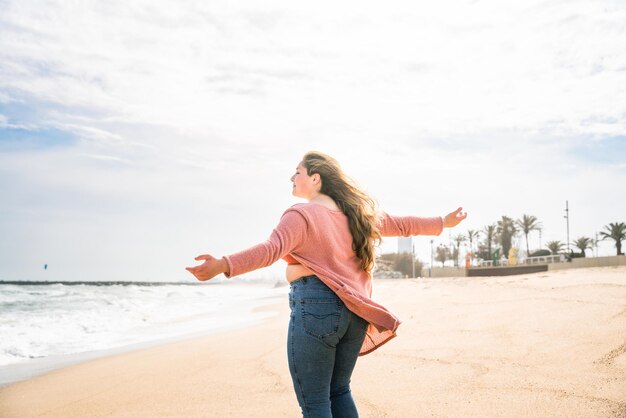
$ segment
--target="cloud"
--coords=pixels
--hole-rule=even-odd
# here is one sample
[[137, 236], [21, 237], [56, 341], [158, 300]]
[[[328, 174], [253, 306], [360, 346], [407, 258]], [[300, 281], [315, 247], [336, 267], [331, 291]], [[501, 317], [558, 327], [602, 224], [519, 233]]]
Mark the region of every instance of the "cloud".
[[0, 129], [13, 130], [32, 131], [36, 130], [36, 127], [32, 125], [28, 125], [9, 123], [9, 119], [6, 115], [0, 114]]
[[5, 103], [9, 103], [15, 101], [14, 99], [13, 99], [7, 94], [0, 91], [0, 103], [4, 104]]
[[[10, 214], [0, 225], [35, 241], [38, 233], [29, 224], [44, 226], [43, 215], [55, 231], [83, 244], [85, 231], [104, 234], [100, 245], [136, 254], [143, 261], [151, 256], [139, 248], [159, 246], [163, 261], [203, 248], [222, 254], [266, 238], [283, 209], [291, 204], [289, 178], [302, 153], [316, 148], [336, 156], [345, 168], [391, 212], [432, 215], [462, 203], [472, 212], [467, 226], [477, 229], [505, 214], [515, 217], [527, 212], [543, 218], [547, 236], [561, 240], [563, 200], [570, 199], [580, 233], [593, 233], [597, 223], [615, 221], [626, 202], [608, 203], [615, 185], [624, 180], [623, 138], [626, 134], [626, 36], [622, 30], [626, 9], [620, 2], [550, 2], [542, 0], [513, 4], [495, 1], [430, 3], [398, 2], [392, 7], [373, 2], [296, 4], [284, 1], [254, 2], [83, 2], [79, 3], [20, 1], [4, 1], [0, 24], [0, 172], [0, 210]], [[48, 236], [40, 241], [42, 249], [54, 241]], [[176, 242], [176, 248], [164, 249], [168, 242]], [[89, 227], [96, 218], [102, 228]], [[164, 269], [155, 264], [154, 276]]]
[[[280, 2], [263, 13], [244, 3], [234, 8], [200, 8], [213, 24], [206, 26], [206, 19], [184, 4], [163, 3], [150, 8], [124, 6], [117, 8], [83, 6], [84, 19], [72, 19], [73, 9], [54, 2], [47, 5], [62, 21], [43, 26], [35, 13], [20, 14], [22, 28], [42, 45], [38, 47], [7, 35], [8, 61], [20, 67], [30, 82], [22, 83], [23, 77], [9, 77], [12, 86], [51, 101], [117, 115], [142, 123], [160, 122], [172, 126], [194, 126], [199, 130], [217, 127], [236, 130], [240, 125], [230, 126], [232, 104], [244, 96], [248, 101], [237, 104], [247, 116], [257, 114], [261, 120], [272, 121], [285, 114], [293, 124], [311, 123], [309, 116], [313, 112], [322, 123], [334, 124], [366, 119], [369, 124], [408, 126], [438, 135], [455, 135], [491, 129], [516, 129], [535, 130], [545, 125], [562, 132], [591, 133], [596, 128], [579, 122], [600, 113], [619, 119], [608, 134], [616, 135], [623, 124], [623, 108], [613, 106], [610, 102], [622, 102], [626, 93], [619, 85], [614, 66], [625, 61], [617, 42], [607, 46], [603, 39], [616, 26], [595, 24], [600, 20], [614, 19], [599, 8], [576, 3], [572, 17], [562, 20], [551, 18], [572, 7], [561, 5], [547, 7], [543, 1], [513, 8], [489, 2], [482, 4], [458, 2], [456, 13], [448, 14], [442, 5], [431, 8], [400, 6], [400, 10], [365, 8], [355, 14], [339, 10], [331, 20], [315, 11], [306, 16]], [[595, 70], [586, 70], [591, 61]]]
[[53, 123], [52, 125], [58, 129], [70, 132], [83, 139], [88, 139], [110, 143], [113, 142], [118, 143], [123, 139], [120, 135], [101, 129], [91, 126], [66, 123]]
[[127, 164], [130, 164], [131, 162], [118, 157], [107, 155], [102, 155], [84, 154], [85, 157], [101, 161], [108, 162]]

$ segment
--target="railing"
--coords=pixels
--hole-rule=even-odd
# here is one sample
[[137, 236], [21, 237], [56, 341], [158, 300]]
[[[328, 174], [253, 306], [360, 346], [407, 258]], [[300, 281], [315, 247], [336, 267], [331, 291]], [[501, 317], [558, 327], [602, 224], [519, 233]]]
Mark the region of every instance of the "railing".
[[[565, 256], [561, 254], [559, 255], [539, 256], [533, 257], [529, 257], [521, 259], [518, 259], [516, 265], [533, 265], [540, 264], [561, 263], [566, 261]], [[478, 263], [478, 267], [506, 266], [510, 266], [508, 259], [500, 259], [494, 264], [494, 260], [482, 260]]]
[[565, 257], [562, 253], [558, 255], [542, 256], [533, 257], [529, 257], [525, 259], [523, 264], [540, 264], [559, 263], [567, 261]]

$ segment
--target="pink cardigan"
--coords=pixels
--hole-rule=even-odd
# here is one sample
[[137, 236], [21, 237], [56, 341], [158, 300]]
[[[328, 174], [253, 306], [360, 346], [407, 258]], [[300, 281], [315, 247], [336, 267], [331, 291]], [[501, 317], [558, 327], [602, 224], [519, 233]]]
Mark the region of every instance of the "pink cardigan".
[[[371, 300], [372, 282], [370, 274], [359, 268], [359, 260], [352, 249], [352, 237], [349, 230], [347, 217], [341, 211], [335, 211], [314, 203], [297, 204], [286, 210], [268, 240], [250, 248], [224, 257], [228, 265], [230, 273], [226, 276], [231, 277], [271, 265], [279, 259], [289, 255], [316, 274], [328, 287], [332, 289], [351, 311], [368, 321], [369, 325], [366, 337], [360, 352], [360, 356], [369, 353], [393, 338], [400, 323], [399, 319], [382, 306]], [[442, 217], [424, 218], [411, 216], [399, 217], [381, 213], [377, 227], [382, 236], [439, 235], [444, 227]]]

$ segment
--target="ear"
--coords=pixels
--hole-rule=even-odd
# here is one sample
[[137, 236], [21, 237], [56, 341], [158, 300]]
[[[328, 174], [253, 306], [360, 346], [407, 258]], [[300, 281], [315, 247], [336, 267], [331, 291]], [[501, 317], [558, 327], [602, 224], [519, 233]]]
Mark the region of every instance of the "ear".
[[321, 191], [322, 186], [322, 182], [321, 175], [319, 174], [316, 175], [316, 180], [314, 184], [317, 186], [318, 184]]

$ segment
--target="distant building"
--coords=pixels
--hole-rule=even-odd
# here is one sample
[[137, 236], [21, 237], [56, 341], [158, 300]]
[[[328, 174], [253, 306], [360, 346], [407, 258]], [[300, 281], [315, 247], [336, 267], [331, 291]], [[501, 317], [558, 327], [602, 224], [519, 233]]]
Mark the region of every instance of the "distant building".
[[412, 253], [413, 251], [412, 237], [399, 237], [398, 240], [398, 253]]

